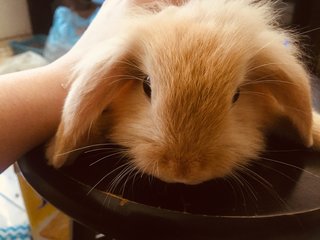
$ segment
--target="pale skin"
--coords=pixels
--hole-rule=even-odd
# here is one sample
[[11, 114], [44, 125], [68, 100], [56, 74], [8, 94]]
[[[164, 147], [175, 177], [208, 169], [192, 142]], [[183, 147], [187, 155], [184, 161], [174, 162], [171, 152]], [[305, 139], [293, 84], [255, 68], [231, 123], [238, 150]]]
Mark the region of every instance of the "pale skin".
[[[56, 61], [46, 66], [39, 68], [0, 76], [0, 173], [33, 148], [44, 143], [54, 134], [59, 123], [64, 101], [67, 94], [71, 79], [71, 70], [73, 66], [80, 58], [85, 57], [85, 53], [93, 45], [113, 34], [116, 34], [117, 28], [117, 21], [131, 4], [142, 4], [150, 2], [150, 0], [108, 0], [103, 6], [95, 19], [79, 41], [68, 53]], [[178, 1], [171, 1], [177, 4]]]
[[59, 81], [67, 76], [68, 74], [62, 64], [55, 63], [41, 68], [0, 76], [0, 83], [0, 113], [0, 173], [4, 170], [25, 153], [34, 147], [48, 139], [54, 133], [55, 129], [59, 122], [59, 117], [67, 91], [61, 87]]

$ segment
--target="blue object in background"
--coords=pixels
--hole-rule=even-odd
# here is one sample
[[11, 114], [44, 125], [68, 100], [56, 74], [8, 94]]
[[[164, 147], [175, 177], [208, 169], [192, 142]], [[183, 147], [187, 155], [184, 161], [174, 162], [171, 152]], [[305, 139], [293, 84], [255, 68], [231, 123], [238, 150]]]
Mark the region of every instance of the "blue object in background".
[[47, 36], [45, 35], [34, 35], [33, 37], [25, 40], [19, 41], [13, 40], [15, 41], [10, 41], [9, 44], [14, 54], [20, 54], [28, 51], [32, 51], [36, 53], [41, 55], [43, 54], [43, 50], [45, 45]]
[[92, 2], [97, 4], [102, 5], [105, 0], [92, 0]]
[[44, 56], [48, 61], [53, 61], [63, 55], [69, 50], [71, 49], [74, 44], [78, 41], [82, 34], [89, 25], [98, 12], [99, 8], [98, 8], [87, 18], [83, 18], [68, 8], [63, 6], [59, 6], [55, 11], [54, 16], [53, 23], [48, 36], [44, 52]]

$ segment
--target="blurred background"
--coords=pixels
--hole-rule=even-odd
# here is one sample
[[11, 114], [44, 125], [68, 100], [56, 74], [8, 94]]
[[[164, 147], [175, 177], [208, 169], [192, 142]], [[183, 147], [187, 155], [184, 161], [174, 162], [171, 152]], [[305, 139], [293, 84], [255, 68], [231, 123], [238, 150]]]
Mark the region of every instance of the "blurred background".
[[[0, 74], [8, 73], [41, 66], [50, 63], [68, 51], [76, 42], [88, 26], [98, 11], [104, 0], [0, 0]], [[0, 239], [72, 239], [72, 221], [44, 200], [25, 182], [18, 169], [12, 167], [0, 175]], [[301, 45], [307, 56], [306, 61], [312, 73], [319, 76], [320, 68], [319, 62], [320, 44], [320, 1], [314, 0], [288, 0], [277, 2], [281, 17], [280, 21], [282, 26], [295, 29], [303, 35], [301, 39]]]
[[[31, 0], [0, 0], [0, 60], [5, 60], [7, 57], [28, 52], [35, 53], [43, 57], [46, 61], [50, 62], [55, 60], [69, 50], [81, 36], [94, 17], [103, 1], [103, 0]], [[0, 69], [0, 73], [4, 73], [8, 71], [13, 71], [16, 69], [8, 70]]]

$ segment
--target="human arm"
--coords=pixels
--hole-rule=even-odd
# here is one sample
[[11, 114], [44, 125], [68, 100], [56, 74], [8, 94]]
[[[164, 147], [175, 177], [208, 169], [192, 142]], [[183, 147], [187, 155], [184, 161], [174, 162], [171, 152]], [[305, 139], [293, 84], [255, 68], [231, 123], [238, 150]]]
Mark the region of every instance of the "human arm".
[[0, 76], [0, 169], [0, 173], [26, 152], [39, 144], [43, 143], [47, 139], [53, 134], [59, 122], [64, 99], [67, 93], [66, 89], [61, 86], [70, 73], [65, 63], [57, 61], [55, 63], [39, 68]]
[[53, 63], [43, 67], [0, 76], [0, 173], [22, 156], [24, 154], [36, 146], [43, 143], [53, 135], [59, 123], [63, 105], [68, 89], [71, 78], [71, 70], [74, 64], [86, 54], [87, 49], [112, 33], [110, 29], [105, 25], [114, 25], [116, 19], [122, 15], [118, 13], [123, 11], [127, 4], [133, 2], [129, 0], [119, 1], [110, 0], [110, 4], [104, 4], [94, 21], [86, 32], [74, 47], [64, 56]]

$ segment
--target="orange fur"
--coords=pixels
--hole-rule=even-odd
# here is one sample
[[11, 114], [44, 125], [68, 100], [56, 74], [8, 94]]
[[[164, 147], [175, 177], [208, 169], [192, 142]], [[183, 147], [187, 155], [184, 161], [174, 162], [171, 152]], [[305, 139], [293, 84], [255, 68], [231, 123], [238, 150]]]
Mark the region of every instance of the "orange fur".
[[[128, 148], [133, 162], [140, 170], [166, 181], [194, 184], [210, 179], [227, 175], [237, 168], [247, 164], [250, 159], [256, 158], [265, 147], [265, 134], [280, 117], [286, 116], [297, 129], [304, 144], [308, 147], [312, 145], [312, 114], [308, 74], [299, 60], [299, 52], [291, 35], [275, 26], [274, 14], [270, 2], [257, 3], [247, 0], [194, 0], [179, 6], [160, 6], [158, 13], [137, 8], [128, 13], [128, 18], [121, 23], [122, 33], [94, 48], [78, 66], [75, 80], [66, 101], [59, 129], [49, 148], [47, 155], [54, 166], [59, 167], [68, 159], [68, 154], [63, 154], [85, 144], [90, 125], [95, 124], [104, 109], [109, 109], [108, 118], [110, 122], [108, 137], [115, 142]], [[152, 93], [151, 102], [144, 94], [141, 81], [137, 80], [143, 74], [150, 75]], [[231, 100], [239, 87], [241, 97], [234, 105]], [[313, 133], [316, 145], [320, 145], [319, 127]], [[289, 41], [291, 46], [285, 46], [283, 41]]]

